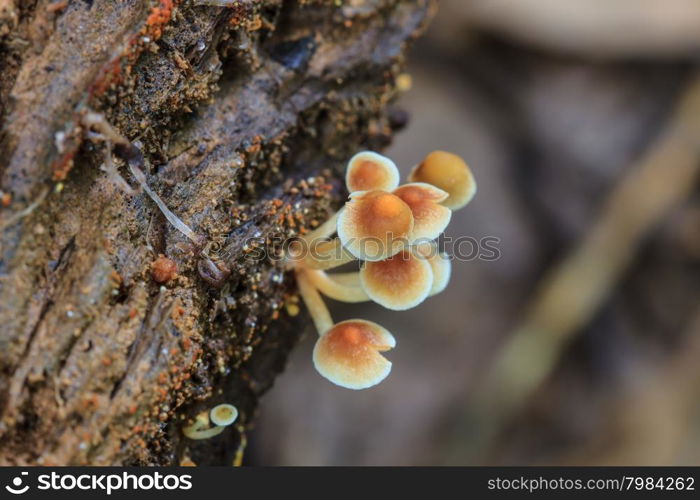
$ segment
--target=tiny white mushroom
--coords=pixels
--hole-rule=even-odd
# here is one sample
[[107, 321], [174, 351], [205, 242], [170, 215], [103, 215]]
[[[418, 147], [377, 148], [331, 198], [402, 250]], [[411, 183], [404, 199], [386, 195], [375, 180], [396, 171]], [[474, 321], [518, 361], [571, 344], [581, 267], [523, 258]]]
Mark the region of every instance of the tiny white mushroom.
[[238, 416], [238, 411], [236, 407], [230, 404], [220, 404], [211, 409], [209, 417], [212, 423], [218, 426], [228, 426], [234, 423]]
[[190, 439], [197, 440], [209, 439], [222, 433], [226, 427], [235, 422], [238, 416], [238, 411], [235, 406], [228, 404], [220, 404], [211, 409], [209, 412], [202, 412], [197, 415], [193, 424], [183, 428], [183, 434]]

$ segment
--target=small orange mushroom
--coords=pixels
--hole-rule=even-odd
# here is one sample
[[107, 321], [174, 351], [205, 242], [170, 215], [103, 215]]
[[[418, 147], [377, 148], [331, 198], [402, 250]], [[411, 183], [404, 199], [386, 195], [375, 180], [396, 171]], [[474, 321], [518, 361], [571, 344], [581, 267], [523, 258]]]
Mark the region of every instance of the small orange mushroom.
[[183, 428], [182, 431], [184, 435], [190, 439], [197, 440], [208, 439], [217, 435], [224, 431], [224, 427], [218, 426], [211, 426], [208, 412], [200, 412], [195, 418], [194, 422], [190, 425]]
[[348, 320], [337, 324], [318, 339], [313, 352], [313, 361], [316, 368], [321, 375], [335, 384], [346, 388], [358, 390], [374, 386], [386, 378], [390, 372], [392, 363], [379, 353], [392, 349], [396, 344], [395, 338], [385, 329], [376, 323], [364, 320]]
[[452, 210], [438, 203], [448, 199], [448, 193], [436, 187], [426, 183], [412, 183], [399, 186], [393, 193], [404, 201], [411, 209], [414, 220], [413, 238], [417, 240], [426, 239], [431, 240], [437, 238], [445, 229], [451, 220]]
[[310, 238], [306, 237], [300, 238], [292, 243], [289, 248], [286, 258], [287, 262], [294, 267], [302, 267], [310, 269], [329, 269], [340, 266], [355, 260], [355, 256], [344, 248], [339, 238], [334, 238], [330, 240], [313, 235]]
[[347, 275], [353, 275], [359, 278], [358, 272], [327, 275], [326, 271], [309, 269], [306, 274], [311, 283], [323, 294], [335, 300], [348, 303], [357, 303], [369, 301], [371, 299], [361, 286], [359, 279], [350, 282], [345, 280]]
[[442, 204], [454, 211], [463, 207], [475, 196], [477, 186], [471, 171], [463, 159], [456, 155], [445, 151], [434, 151], [426, 156], [422, 163], [415, 167], [408, 177], [410, 182], [422, 182], [434, 185], [450, 195]]
[[329, 312], [315, 285], [315, 280], [312, 276], [319, 274], [307, 269], [298, 269], [296, 273], [300, 292], [320, 336], [315, 346], [313, 354], [314, 365], [321, 375], [337, 385], [352, 389], [363, 389], [378, 384], [388, 375], [392, 364], [379, 353], [394, 348], [396, 342], [392, 335], [382, 327], [372, 322], [359, 319], [344, 321], [334, 325]]
[[319, 335], [321, 335], [333, 327], [333, 321], [329, 311], [313, 282], [309, 276], [310, 272], [308, 269], [297, 269], [296, 274], [297, 284], [302, 298], [313, 321]]
[[395, 189], [399, 184], [399, 173], [398, 169], [393, 161], [386, 157], [371, 151], [363, 151], [352, 157], [348, 164], [346, 171], [346, 184], [349, 192], [376, 190], [391, 191]]
[[403, 251], [383, 261], [373, 262], [365, 262], [360, 271], [360, 279], [363, 289], [372, 300], [389, 309], [396, 310], [404, 310], [414, 307], [422, 302], [428, 297], [433, 285], [433, 274], [431, 266], [426, 259], [409, 251]]
[[343, 246], [355, 257], [369, 261], [376, 261], [385, 259], [397, 253], [409, 243], [413, 237], [414, 218], [410, 208], [399, 196], [383, 191], [376, 190], [358, 192], [351, 194], [351, 198], [339, 214], [337, 228], [338, 235]]

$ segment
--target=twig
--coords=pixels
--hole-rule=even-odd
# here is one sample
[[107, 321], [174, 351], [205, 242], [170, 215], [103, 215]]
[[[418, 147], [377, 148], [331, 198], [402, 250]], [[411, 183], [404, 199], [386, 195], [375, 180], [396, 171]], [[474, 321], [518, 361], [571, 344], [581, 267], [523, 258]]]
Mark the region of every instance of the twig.
[[[88, 128], [95, 128], [103, 136], [107, 144], [113, 143], [115, 147], [115, 152], [127, 162], [130, 171], [141, 187], [158, 207], [169, 222], [179, 231], [199, 247], [205, 243], [205, 238], [197, 234], [169, 209], [159, 196], [148, 186], [145, 175], [140, 168], [144, 163], [143, 155], [128, 139], [123, 136], [107, 122], [101, 114], [87, 111], [82, 120], [84, 125]], [[108, 171], [108, 175], [115, 176], [123, 180], [116, 170], [112, 167], [112, 171]]]

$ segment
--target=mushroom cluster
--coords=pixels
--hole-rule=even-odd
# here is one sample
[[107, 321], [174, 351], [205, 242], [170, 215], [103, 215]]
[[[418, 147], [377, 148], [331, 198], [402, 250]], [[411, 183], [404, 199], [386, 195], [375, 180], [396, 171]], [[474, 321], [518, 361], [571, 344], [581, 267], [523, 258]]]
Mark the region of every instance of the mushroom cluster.
[[[416, 306], [427, 298], [444, 290], [449, 281], [452, 266], [447, 256], [439, 252], [436, 240], [450, 222], [452, 211], [465, 206], [476, 193], [476, 185], [470, 170], [461, 157], [442, 151], [432, 152], [412, 171], [407, 184], [399, 185], [399, 171], [392, 160], [374, 152], [364, 151], [355, 155], [347, 164], [346, 183], [350, 196], [345, 205], [325, 223], [299, 240], [290, 250], [288, 257], [295, 270], [300, 294], [305, 303], [320, 336], [313, 351], [314, 365], [321, 375], [337, 385], [351, 389], [363, 389], [376, 385], [389, 375], [391, 364], [381, 353], [395, 347], [396, 342], [392, 334], [376, 323], [357, 319], [334, 323], [321, 295], [340, 301], [354, 303], [373, 301], [391, 310], [405, 310]], [[355, 260], [362, 261], [359, 272], [329, 274], [325, 272]]]
[[192, 424], [183, 428], [183, 434], [190, 439], [197, 440], [209, 439], [222, 433], [225, 429], [236, 421], [238, 417], [238, 411], [236, 407], [230, 404], [219, 404], [207, 412], [205, 411], [198, 414]]

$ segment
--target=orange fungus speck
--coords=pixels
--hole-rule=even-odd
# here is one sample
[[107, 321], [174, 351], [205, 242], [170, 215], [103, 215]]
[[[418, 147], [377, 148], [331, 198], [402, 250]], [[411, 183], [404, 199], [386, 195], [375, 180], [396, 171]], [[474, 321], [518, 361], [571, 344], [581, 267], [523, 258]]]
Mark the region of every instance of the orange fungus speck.
[[152, 278], [158, 283], [166, 283], [175, 277], [177, 273], [177, 264], [170, 259], [162, 255], [160, 255], [152, 264]]

